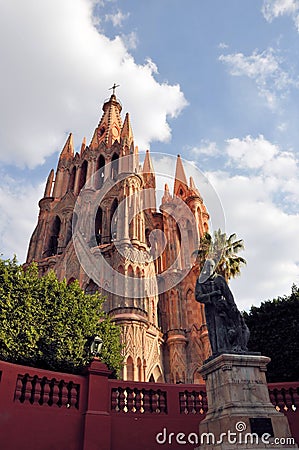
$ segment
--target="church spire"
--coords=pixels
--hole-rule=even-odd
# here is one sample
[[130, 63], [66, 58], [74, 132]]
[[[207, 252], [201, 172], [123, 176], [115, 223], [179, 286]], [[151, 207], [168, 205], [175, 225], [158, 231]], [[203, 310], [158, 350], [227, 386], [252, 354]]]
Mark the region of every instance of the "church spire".
[[103, 114], [97, 128], [96, 129], [93, 136], [90, 147], [93, 148], [97, 148], [102, 141], [107, 145], [107, 147], [111, 147], [116, 140], [120, 141], [120, 135], [122, 127], [122, 122], [120, 114], [122, 109], [122, 107], [115, 95], [115, 88], [118, 87], [114, 84], [112, 88], [113, 92], [109, 100], [104, 103], [103, 108]]
[[180, 155], [177, 156], [176, 170], [175, 175], [174, 190], [173, 192], [175, 196], [180, 196], [181, 198], [188, 188], [188, 184], [183, 165]]

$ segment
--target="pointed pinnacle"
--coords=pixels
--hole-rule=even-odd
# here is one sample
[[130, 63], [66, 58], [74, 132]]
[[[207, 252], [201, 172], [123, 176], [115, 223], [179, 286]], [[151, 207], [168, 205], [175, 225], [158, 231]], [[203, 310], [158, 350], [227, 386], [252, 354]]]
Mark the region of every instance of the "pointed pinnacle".
[[178, 153], [177, 159], [175, 176], [175, 180], [177, 180], [188, 186], [187, 180], [184, 169], [182, 161], [180, 156]]
[[176, 166], [175, 179], [173, 193], [176, 196], [181, 196], [182, 194], [182, 188], [185, 192], [187, 188], [188, 190], [188, 185], [182, 161], [180, 155], [178, 155], [177, 160]]
[[166, 182], [164, 189], [164, 194], [162, 198], [162, 204], [168, 203], [168, 202], [172, 200], [172, 199], [169, 189], [168, 185]]
[[196, 185], [195, 184], [192, 176], [190, 176], [190, 180], [189, 178], [190, 181], [189, 185], [191, 189], [196, 189]]
[[72, 133], [70, 133], [64, 146], [61, 152], [60, 157], [61, 158], [73, 158], [74, 156], [74, 152], [73, 137]]
[[122, 139], [126, 139], [130, 142], [129, 143], [133, 142], [133, 134], [131, 126], [129, 114], [127, 112], [126, 114], [122, 129], [121, 130], [121, 137]]
[[80, 155], [82, 155], [86, 147], [86, 137], [84, 137], [82, 141]]
[[44, 197], [50, 197], [51, 195], [53, 185], [54, 175], [54, 171], [52, 168], [47, 179], [46, 185], [44, 193]]
[[146, 153], [143, 166], [143, 173], [150, 173], [154, 174], [154, 170], [150, 154], [149, 150], [146, 150]]

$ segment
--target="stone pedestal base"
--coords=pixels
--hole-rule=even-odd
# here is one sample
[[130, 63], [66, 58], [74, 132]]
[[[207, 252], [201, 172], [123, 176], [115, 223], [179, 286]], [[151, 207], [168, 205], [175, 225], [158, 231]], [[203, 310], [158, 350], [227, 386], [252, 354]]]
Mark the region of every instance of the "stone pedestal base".
[[208, 405], [208, 411], [205, 419], [199, 425], [200, 444], [199, 450], [213, 450], [260, 449], [269, 448], [277, 450], [298, 448], [291, 435], [287, 418], [281, 413], [276, 410], [270, 401], [265, 374], [267, 364], [271, 361], [268, 357], [252, 355], [223, 354], [203, 364], [201, 371], [202, 375], [206, 382]]

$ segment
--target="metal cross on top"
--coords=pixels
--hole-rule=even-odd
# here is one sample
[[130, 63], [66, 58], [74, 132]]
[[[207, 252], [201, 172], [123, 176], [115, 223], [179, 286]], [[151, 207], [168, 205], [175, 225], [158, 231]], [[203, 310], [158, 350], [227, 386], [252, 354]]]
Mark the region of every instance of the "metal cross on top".
[[114, 85], [110, 88], [109, 89], [109, 90], [113, 90], [113, 95], [115, 95], [115, 89], [121, 85], [116, 85], [116, 83], [114, 83]]

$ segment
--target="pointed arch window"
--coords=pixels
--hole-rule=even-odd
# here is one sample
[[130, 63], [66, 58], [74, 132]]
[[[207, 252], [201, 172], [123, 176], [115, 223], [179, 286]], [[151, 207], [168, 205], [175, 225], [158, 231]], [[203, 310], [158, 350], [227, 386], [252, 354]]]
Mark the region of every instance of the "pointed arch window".
[[74, 166], [71, 171], [68, 185], [68, 191], [74, 191], [75, 182], [76, 174], [76, 167]]
[[138, 381], [143, 381], [142, 372], [142, 362], [139, 356], [137, 359], [138, 378]]
[[177, 223], [176, 225], [177, 235], [179, 243], [180, 247], [181, 245], [181, 232], [179, 224]]
[[149, 248], [151, 248], [151, 243], [149, 237], [150, 239], [151, 230], [148, 228], [146, 228], [145, 231], [145, 235], [146, 243]]
[[134, 288], [135, 302], [134, 302], [136, 306], [140, 307], [142, 302], [140, 297], [142, 296], [141, 284], [141, 271], [139, 267], [137, 267], [136, 270], [136, 278], [138, 278], [137, 282], [134, 284]]
[[76, 212], [74, 212], [72, 216], [72, 230], [73, 232], [78, 230], [76, 230], [78, 220], [78, 216]]
[[97, 171], [96, 176], [96, 189], [100, 189], [102, 187], [104, 180], [105, 163], [105, 159], [103, 155], [100, 155], [97, 161], [97, 165], [96, 170]]
[[97, 245], [100, 245], [102, 242], [102, 234], [103, 230], [102, 229], [103, 213], [102, 209], [99, 205], [96, 215], [95, 222], [95, 237]]
[[114, 153], [112, 157], [111, 164], [111, 178], [115, 179], [116, 178], [118, 174], [119, 162], [119, 155], [115, 153]]
[[133, 269], [131, 265], [128, 266], [128, 271], [127, 272], [129, 277], [134, 277], [134, 273]]
[[162, 314], [161, 309], [158, 303], [157, 308], [157, 314], [158, 326], [161, 330], [162, 328]]
[[110, 224], [111, 236], [111, 240], [115, 240], [117, 236], [117, 216], [118, 200], [115, 198], [111, 206], [110, 215]]
[[91, 295], [95, 294], [98, 290], [98, 286], [91, 278], [85, 289], [85, 294]]
[[85, 159], [81, 167], [79, 183], [79, 193], [85, 184], [87, 176], [88, 163]]
[[61, 221], [59, 217], [60, 216], [55, 216], [52, 226], [51, 234], [50, 238], [48, 255], [46, 256], [56, 255], [58, 252], [58, 241], [61, 225]]
[[134, 367], [133, 360], [131, 356], [130, 355], [127, 359], [126, 363], [127, 375], [127, 380], [133, 381], [134, 379]]
[[188, 246], [186, 245], [187, 252], [186, 256], [187, 260], [186, 262], [187, 262], [190, 268], [191, 265], [191, 256], [194, 251], [198, 247], [196, 231], [195, 225], [193, 228], [189, 220], [187, 220], [186, 225], [187, 234], [188, 240]]
[[186, 297], [186, 303], [187, 321], [187, 325], [188, 329], [190, 329], [194, 322], [194, 318], [195, 312], [192, 310], [195, 310], [197, 303], [196, 305], [193, 292], [190, 288], [187, 292]]
[[65, 247], [68, 244], [72, 236], [72, 229], [73, 217], [73, 213], [72, 216], [67, 220], [66, 231], [66, 238]]

